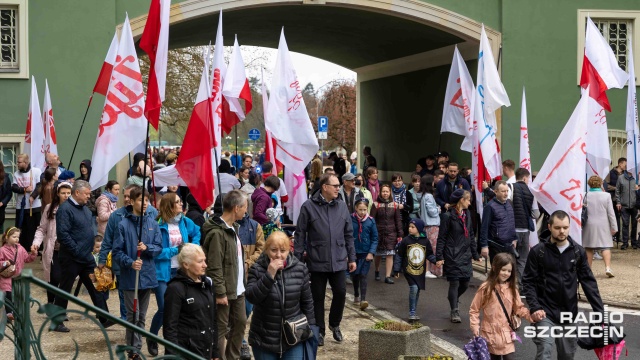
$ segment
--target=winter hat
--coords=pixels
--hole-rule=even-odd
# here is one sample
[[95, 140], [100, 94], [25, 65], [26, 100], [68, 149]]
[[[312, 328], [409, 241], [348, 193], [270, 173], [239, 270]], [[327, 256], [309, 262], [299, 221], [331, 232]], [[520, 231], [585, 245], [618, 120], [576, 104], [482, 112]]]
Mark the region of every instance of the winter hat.
[[69, 170], [64, 170], [66, 171], [62, 171], [60, 175], [58, 176], [58, 180], [61, 181], [70, 180], [75, 178], [75, 174], [73, 171]]
[[422, 233], [424, 229], [425, 226], [424, 221], [418, 218], [410, 220], [410, 224], [414, 224], [414, 225], [417, 229], [419, 233]]
[[274, 208], [268, 208], [265, 213], [268, 219], [272, 222], [275, 222], [277, 218], [278, 220], [279, 215], [278, 210]]
[[456, 189], [450, 196], [450, 202], [451, 204], [455, 204], [462, 198], [464, 194], [464, 190], [462, 189]]

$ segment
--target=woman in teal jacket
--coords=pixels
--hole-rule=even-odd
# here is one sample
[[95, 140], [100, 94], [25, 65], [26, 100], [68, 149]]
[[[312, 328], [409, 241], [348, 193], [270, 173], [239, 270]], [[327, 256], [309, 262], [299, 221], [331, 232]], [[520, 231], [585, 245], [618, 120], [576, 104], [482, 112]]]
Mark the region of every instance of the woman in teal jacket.
[[[158, 256], [154, 259], [158, 283], [158, 287], [154, 290], [157, 303], [158, 309], [152, 320], [150, 330], [154, 334], [158, 334], [163, 322], [164, 310], [164, 295], [166, 291], [168, 282], [175, 276], [179, 266], [177, 256], [182, 245], [186, 243], [200, 244], [201, 235], [200, 231], [200, 227], [182, 213], [182, 202], [179, 196], [174, 193], [167, 193], [160, 200], [158, 221], [162, 242], [162, 250]], [[153, 356], [158, 355], [158, 348], [157, 343], [147, 339], [147, 345], [149, 353]]]

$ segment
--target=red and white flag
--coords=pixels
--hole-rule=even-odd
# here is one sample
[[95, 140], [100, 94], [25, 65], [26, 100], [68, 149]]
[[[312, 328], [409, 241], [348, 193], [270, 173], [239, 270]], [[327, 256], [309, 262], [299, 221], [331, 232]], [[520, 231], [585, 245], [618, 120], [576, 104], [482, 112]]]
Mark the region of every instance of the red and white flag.
[[101, 68], [100, 73], [93, 90], [94, 93], [98, 93], [106, 96], [108, 89], [118, 49], [119, 43], [118, 39], [118, 35], [119, 34], [115, 33], [109, 48], [108, 52]]
[[288, 210], [290, 217], [295, 225], [297, 222], [301, 207], [308, 198], [307, 193], [306, 181], [304, 173], [297, 175], [290, 171], [285, 171], [284, 178], [285, 187], [289, 190], [290, 195], [288, 200], [285, 204]]
[[523, 91], [521, 111], [520, 143], [520, 158], [519, 167], [527, 169], [531, 172], [531, 168], [530, 153], [528, 135], [527, 115], [526, 104], [525, 90], [523, 86]]
[[478, 58], [478, 67], [475, 98], [473, 109], [474, 113], [474, 119], [477, 123], [478, 139], [486, 168], [491, 178], [501, 176], [502, 172], [502, 164], [496, 135], [497, 127], [495, 111], [504, 106], [510, 106], [510, 102], [508, 96], [500, 79], [490, 45], [483, 24], [481, 34], [480, 48]]
[[274, 165], [272, 168], [272, 175], [277, 176], [279, 172], [283, 169], [282, 163], [278, 161], [275, 154], [276, 154], [277, 145], [276, 140], [272, 135], [268, 127], [266, 119], [269, 99], [266, 84], [264, 80], [264, 72], [261, 68], [262, 80], [262, 84], [261, 88], [263, 105], [263, 111], [265, 122], [265, 160], [270, 162]]
[[45, 140], [44, 125], [42, 119], [38, 96], [37, 88], [34, 76], [32, 76], [32, 80], [30, 96], [30, 100], [24, 148], [24, 151], [30, 156], [31, 166], [44, 170], [46, 167], [45, 152]]
[[542, 207], [550, 214], [561, 209], [570, 215], [570, 235], [576, 242], [581, 243], [581, 234], [582, 230], [581, 215], [585, 185], [586, 154], [584, 150], [586, 145], [589, 116], [588, 111], [588, 104], [589, 98], [587, 94], [583, 95], [557, 140], [532, 185], [531, 189], [535, 197]]
[[170, 3], [170, 0], [151, 0], [147, 21], [142, 35], [140, 41], [140, 48], [148, 54], [150, 61], [150, 65], [147, 94], [145, 106], [145, 115], [152, 126], [156, 129], [158, 129], [161, 105], [165, 98], [166, 76], [168, 52]]
[[638, 179], [638, 161], [640, 161], [640, 133], [638, 125], [638, 113], [635, 76], [633, 53], [631, 45], [631, 41], [629, 41], [628, 58], [629, 79], [628, 86], [628, 92], [626, 118], [627, 146], [627, 170], [633, 174], [636, 179]]
[[471, 134], [472, 136], [473, 126], [471, 112], [471, 103], [474, 91], [474, 84], [465, 62], [456, 46], [454, 52], [451, 68], [447, 84], [443, 112], [441, 128], [440, 132], [450, 132], [465, 136], [465, 140], [460, 149], [470, 152], [472, 151]]
[[175, 167], [177, 165], [170, 165], [154, 171], [153, 172], [154, 185], [157, 187], [172, 186], [188, 186], [184, 180], [183, 180], [178, 172]]
[[45, 152], [49, 153], [58, 154], [57, 145], [56, 133], [51, 101], [50, 96], [48, 85], [48, 81], [45, 79], [45, 94], [43, 106], [43, 119], [45, 136], [44, 147]]
[[[234, 45], [234, 49], [227, 69], [224, 83], [222, 93], [229, 105], [229, 109], [235, 116], [224, 116], [222, 123], [222, 130], [228, 134], [234, 126], [245, 119], [245, 115], [251, 111], [252, 107], [252, 97], [248, 79], [246, 75], [244, 63], [236, 35]], [[246, 113], [242, 108], [239, 101], [241, 99], [245, 101]]]
[[606, 95], [606, 90], [612, 88], [622, 88], [628, 80], [628, 74], [618, 66], [616, 59], [611, 48], [591, 19], [587, 17], [587, 24], [585, 42], [585, 49], [580, 84], [583, 89], [589, 88], [589, 113], [590, 117], [586, 153], [587, 151], [587, 176], [597, 175], [603, 178], [607, 175], [611, 161], [605, 110], [612, 111]]
[[283, 29], [281, 33], [269, 100], [266, 119], [266, 123], [277, 143], [276, 158], [282, 162], [286, 169], [294, 174], [301, 174], [306, 166], [317, 152], [319, 148], [318, 142], [302, 96], [302, 87], [298, 81], [285, 38]]
[[[222, 139], [222, 125], [225, 108], [228, 113], [228, 105], [222, 94], [225, 76], [227, 68], [224, 59], [224, 48], [222, 30], [222, 11], [220, 11], [219, 20], [213, 54], [213, 62], [210, 79], [211, 83], [211, 94], [210, 98], [212, 103], [213, 121], [215, 139]], [[221, 158], [221, 141], [218, 141], [215, 147], [216, 155], [214, 159], [218, 159], [215, 168], [219, 166]]]
[[209, 82], [208, 76], [209, 72], [207, 60], [209, 56], [208, 48], [205, 48], [204, 55], [205, 62], [201, 76], [201, 80], [194, 108], [192, 112], [179, 157], [176, 168], [181, 177], [187, 185], [199, 205], [204, 209], [213, 204], [214, 200], [214, 183], [212, 151], [214, 147], [212, 115], [211, 108]]
[[106, 184], [111, 169], [126, 155], [147, 138], [147, 123], [144, 113], [144, 96], [141, 73], [129, 22], [128, 15], [125, 20], [109, 86], [94, 148], [92, 159], [92, 171], [90, 181], [91, 187], [95, 189]]

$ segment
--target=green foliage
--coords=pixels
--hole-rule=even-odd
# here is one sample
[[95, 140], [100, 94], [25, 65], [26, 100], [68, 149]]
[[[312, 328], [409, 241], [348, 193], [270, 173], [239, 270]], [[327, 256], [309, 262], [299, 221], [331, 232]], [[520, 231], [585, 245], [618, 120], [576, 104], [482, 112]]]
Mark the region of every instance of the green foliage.
[[422, 324], [418, 323], [411, 324], [389, 320], [385, 320], [383, 321], [378, 321], [373, 325], [373, 329], [377, 330], [398, 331], [408, 331], [420, 328], [422, 327]]

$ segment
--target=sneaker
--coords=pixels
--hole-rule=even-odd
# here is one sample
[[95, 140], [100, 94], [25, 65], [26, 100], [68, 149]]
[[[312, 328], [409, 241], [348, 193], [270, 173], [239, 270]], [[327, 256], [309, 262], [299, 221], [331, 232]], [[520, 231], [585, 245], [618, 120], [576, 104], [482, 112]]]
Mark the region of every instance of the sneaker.
[[53, 331], [58, 332], [60, 332], [67, 333], [71, 331], [63, 324], [59, 324]]
[[410, 314], [408, 318], [409, 322], [417, 321], [416, 320], [416, 315], [411, 313]]
[[361, 304], [360, 297], [354, 297], [354, 300], [353, 305], [356, 306], [360, 306]]
[[455, 310], [451, 310], [450, 319], [451, 322], [454, 323], [461, 323], [461, 320], [458, 309], [453, 309]]
[[349, 284], [353, 284], [353, 283], [351, 279], [350, 275], [346, 275], [346, 283]]
[[381, 280], [380, 273], [379, 271], [375, 271], [375, 279], [376, 281], [380, 281]]
[[429, 271], [428, 270], [425, 274], [425, 278], [437, 278], [437, 276], [433, 274]]
[[386, 277], [384, 282], [388, 284], [394, 284], [394, 280], [390, 277]]
[[600, 252], [594, 252], [593, 259], [594, 260], [603, 260], [603, 257], [598, 253]]
[[369, 306], [368, 301], [364, 300], [363, 299], [360, 303], [360, 310], [364, 311], [365, 309]]
[[241, 349], [240, 360], [251, 360], [251, 355], [249, 347], [249, 345], [245, 343], [243, 343]]
[[151, 340], [147, 340], [147, 349], [150, 355], [155, 357], [156, 356], [158, 355], [158, 345], [155, 341]]
[[614, 277], [614, 275], [611, 270], [610, 268], [607, 268], [605, 273], [607, 277], [612, 278]]

